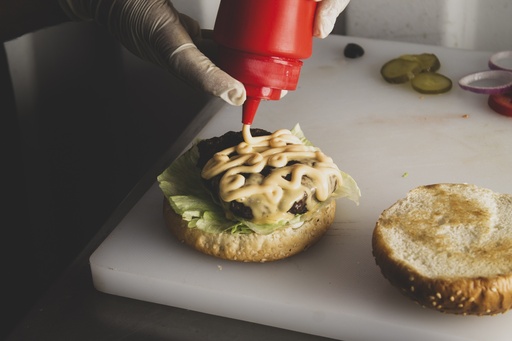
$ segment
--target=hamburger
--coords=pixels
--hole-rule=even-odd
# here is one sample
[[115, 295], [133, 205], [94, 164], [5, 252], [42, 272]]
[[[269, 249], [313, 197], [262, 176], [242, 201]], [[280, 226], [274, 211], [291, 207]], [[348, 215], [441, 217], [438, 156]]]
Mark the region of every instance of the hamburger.
[[446, 313], [465, 315], [493, 315], [506, 312], [512, 307], [512, 195], [496, 193], [488, 189], [469, 184], [447, 184], [430, 185], [417, 187], [382, 213], [375, 226], [372, 241], [374, 257], [384, 276], [405, 295], [422, 306]]
[[337, 198], [346, 197], [358, 203], [360, 191], [355, 181], [347, 174], [341, 171], [332, 160], [306, 139], [298, 125], [293, 129], [270, 132], [245, 126], [242, 132], [228, 132], [221, 136], [199, 141], [173, 162], [157, 179], [164, 194], [164, 218], [169, 229], [180, 241], [203, 253], [224, 259], [246, 262], [266, 262], [287, 258], [308, 248], [322, 237], [334, 220]]

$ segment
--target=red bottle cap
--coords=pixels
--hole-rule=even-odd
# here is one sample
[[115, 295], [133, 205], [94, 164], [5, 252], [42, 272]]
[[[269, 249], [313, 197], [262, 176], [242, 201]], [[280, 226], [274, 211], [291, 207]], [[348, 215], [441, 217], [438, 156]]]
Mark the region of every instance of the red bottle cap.
[[244, 103], [243, 106], [243, 110], [242, 123], [246, 125], [252, 125], [253, 121], [259, 105], [260, 103], [260, 99], [258, 98], [248, 97]]
[[219, 47], [219, 57], [218, 66], [236, 79], [243, 83], [246, 89], [247, 95], [246, 105], [244, 103], [243, 120], [243, 124], [252, 124], [252, 122], [259, 104], [260, 100], [279, 100], [281, 97], [282, 90], [295, 90], [299, 81], [300, 73], [303, 62], [297, 59], [278, 57], [263, 56], [222, 47]]

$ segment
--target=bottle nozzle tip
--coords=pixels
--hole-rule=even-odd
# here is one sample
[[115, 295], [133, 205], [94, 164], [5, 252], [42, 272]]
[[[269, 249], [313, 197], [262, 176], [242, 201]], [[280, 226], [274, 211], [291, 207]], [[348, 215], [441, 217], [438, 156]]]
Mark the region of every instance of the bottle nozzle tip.
[[256, 98], [247, 98], [243, 105], [243, 112], [242, 123], [247, 125], [251, 125], [253, 121], [260, 103], [260, 99]]

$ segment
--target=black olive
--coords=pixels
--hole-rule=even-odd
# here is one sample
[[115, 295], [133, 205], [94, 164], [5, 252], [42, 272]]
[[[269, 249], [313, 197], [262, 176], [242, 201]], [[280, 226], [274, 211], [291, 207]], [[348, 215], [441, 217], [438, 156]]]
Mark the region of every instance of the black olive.
[[344, 55], [345, 57], [353, 59], [358, 58], [364, 55], [364, 49], [359, 45], [354, 43], [350, 43], [348, 44], [347, 44], [344, 50]]

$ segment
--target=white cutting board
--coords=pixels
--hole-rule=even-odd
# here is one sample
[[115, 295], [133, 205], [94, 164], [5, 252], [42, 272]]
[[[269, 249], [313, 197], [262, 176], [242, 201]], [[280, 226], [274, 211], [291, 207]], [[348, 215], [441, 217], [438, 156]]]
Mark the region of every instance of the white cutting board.
[[[107, 293], [349, 341], [354, 340], [512, 340], [512, 313], [491, 317], [465, 317], [448, 315], [422, 308], [405, 298], [382, 277], [371, 255], [371, 234], [379, 213], [417, 185], [445, 182], [469, 182], [501, 192], [512, 193], [512, 119], [496, 114], [487, 107], [486, 97], [459, 90], [457, 80], [468, 73], [486, 69], [489, 53], [448, 49], [437, 47], [342, 37], [331, 37], [323, 41], [315, 40], [314, 55], [304, 65], [299, 88], [279, 101], [263, 103], [253, 125], [274, 131], [300, 123], [307, 137], [335, 160], [340, 167], [355, 178], [362, 191], [361, 205], [357, 206], [348, 200], [340, 200], [334, 225], [321, 241], [306, 252], [278, 263], [248, 264], [225, 261], [200, 254], [177, 242], [166, 229], [162, 216], [162, 195], [156, 183], [142, 198], [90, 258], [95, 288]], [[422, 96], [405, 85], [389, 85], [380, 78], [379, 69], [384, 62], [403, 53], [435, 52], [443, 63], [440, 71], [455, 81], [452, 91], [444, 95]], [[240, 129], [241, 110], [225, 105], [198, 135], [205, 138]], [[349, 60], [343, 57], [343, 49], [348, 42], [357, 42], [367, 51], [361, 59]]]

